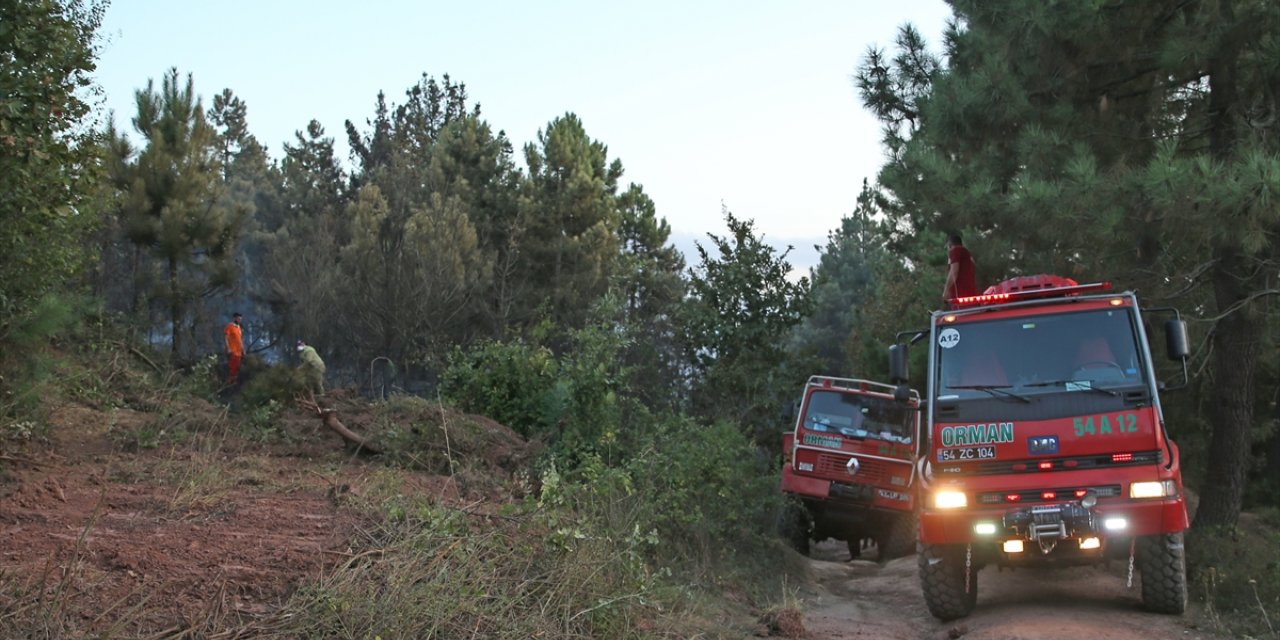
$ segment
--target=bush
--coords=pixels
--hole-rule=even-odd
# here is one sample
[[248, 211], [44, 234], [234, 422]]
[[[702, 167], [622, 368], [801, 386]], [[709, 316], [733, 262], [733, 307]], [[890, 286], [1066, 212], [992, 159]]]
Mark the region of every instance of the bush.
[[49, 342], [55, 337], [73, 331], [83, 318], [82, 302], [76, 299], [52, 294], [43, 297], [25, 313], [7, 316], [7, 324], [0, 325], [0, 426], [35, 421], [40, 423], [41, 401], [47, 394], [47, 383], [53, 370], [54, 359], [46, 353]]
[[677, 557], [695, 562], [701, 560], [713, 563], [732, 555], [749, 556], [771, 545], [773, 515], [781, 504], [777, 467], [750, 442], [736, 425], [724, 422], [703, 426], [686, 417], [672, 417], [658, 423], [648, 437], [647, 445], [626, 464], [635, 479], [635, 491], [644, 501], [646, 518]]
[[588, 457], [578, 466], [560, 475], [553, 465], [543, 479], [554, 478], [554, 484], [543, 488], [543, 501], [553, 498], [556, 506], [570, 506], [574, 512], [583, 514], [584, 526], [595, 532], [619, 532], [653, 541], [643, 549], [650, 572], [666, 566], [681, 574], [727, 574], [758, 583], [763, 575], [777, 576], [782, 568], [773, 563], [786, 555], [778, 553], [772, 531], [773, 517], [782, 502], [776, 469], [732, 423], [701, 425], [686, 417], [677, 416], [658, 421], [643, 437], [645, 444], [621, 466], [610, 467], [598, 456]]
[[619, 364], [624, 340], [606, 329], [588, 328], [573, 333], [571, 345], [559, 359], [547, 349], [520, 342], [486, 342], [467, 350], [455, 350], [442, 377], [441, 392], [452, 403], [465, 411], [485, 415], [514, 429], [523, 436], [548, 442], [562, 460], [572, 466], [583, 456], [600, 453], [611, 459], [620, 459], [626, 455], [617, 449], [624, 406], [638, 408], [634, 402], [625, 401], [619, 392], [625, 375]]
[[1280, 546], [1280, 511], [1271, 510], [1242, 514], [1238, 527], [1233, 528], [1191, 529], [1187, 539], [1191, 593], [1203, 602], [1206, 614], [1218, 629], [1234, 635], [1258, 637], [1275, 634], [1280, 625], [1280, 560], [1275, 553]]
[[550, 350], [518, 341], [506, 343], [489, 340], [467, 349], [457, 348], [451, 354], [440, 384], [441, 393], [456, 406], [465, 411], [482, 414], [510, 427], [525, 437], [532, 437], [547, 433], [558, 420], [553, 394], [559, 365]]
[[253, 364], [245, 363], [253, 372], [243, 384], [240, 390], [240, 400], [244, 406], [251, 409], [268, 406], [272, 402], [279, 404], [291, 404], [296, 396], [303, 393], [307, 387], [301, 373], [286, 365], [276, 365], [260, 368]]

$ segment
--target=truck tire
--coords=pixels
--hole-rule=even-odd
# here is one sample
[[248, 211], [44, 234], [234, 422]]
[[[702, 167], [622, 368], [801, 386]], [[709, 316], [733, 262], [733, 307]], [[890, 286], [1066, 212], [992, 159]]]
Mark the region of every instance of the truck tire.
[[964, 545], [938, 545], [919, 543], [917, 547], [918, 566], [926, 604], [931, 614], [942, 621], [949, 621], [969, 615], [976, 605], [977, 589], [977, 569], [969, 568], [969, 588], [966, 593]]
[[904, 513], [891, 518], [882, 532], [882, 538], [877, 541], [879, 549], [879, 562], [883, 564], [889, 560], [909, 555], [916, 549], [918, 521], [914, 513]]
[[777, 521], [778, 535], [799, 553], [806, 556], [810, 555], [810, 533], [812, 525], [812, 519], [804, 505], [797, 500], [786, 499], [781, 507]]
[[1183, 534], [1179, 533], [1139, 537], [1136, 551], [1136, 563], [1141, 575], [1142, 599], [1144, 606], [1151, 611], [1168, 614], [1180, 614], [1185, 611], [1188, 599], [1185, 554]]

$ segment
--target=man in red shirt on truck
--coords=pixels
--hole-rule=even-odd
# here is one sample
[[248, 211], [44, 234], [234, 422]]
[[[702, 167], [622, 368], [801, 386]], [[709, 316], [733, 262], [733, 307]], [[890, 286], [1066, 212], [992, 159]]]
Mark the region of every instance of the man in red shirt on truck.
[[947, 244], [948, 260], [948, 273], [943, 295], [944, 301], [949, 302], [957, 298], [977, 295], [975, 262], [971, 254], [963, 244], [961, 236], [957, 233], [953, 233], [948, 236]]

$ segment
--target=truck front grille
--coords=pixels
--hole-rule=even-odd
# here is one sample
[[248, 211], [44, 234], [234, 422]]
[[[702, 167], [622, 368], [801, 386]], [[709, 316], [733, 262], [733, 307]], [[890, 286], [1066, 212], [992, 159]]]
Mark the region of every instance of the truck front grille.
[[999, 492], [989, 492], [979, 493], [977, 497], [978, 503], [986, 505], [999, 504], [1015, 505], [1045, 503], [1053, 503], [1080, 499], [1076, 496], [1077, 491], [1092, 490], [1098, 498], [1108, 498], [1121, 497], [1121, 484], [1111, 485], [1059, 487]]
[[906, 465], [893, 465], [884, 461], [859, 457], [859, 471], [852, 476], [848, 473], [847, 464], [851, 456], [845, 455], [819, 454], [815, 470], [817, 474], [828, 477], [835, 476], [835, 479], [879, 486], [892, 486], [891, 478], [896, 470], [899, 477], [906, 477], [910, 472], [910, 467]]
[[[1158, 450], [1084, 456], [1061, 457], [995, 461], [974, 463], [966, 465], [954, 464], [935, 465], [935, 469], [942, 474], [977, 475], [999, 475], [1021, 473], [1038, 473], [1160, 464], [1163, 460], [1162, 452]], [[1041, 463], [1050, 463], [1049, 468], [1040, 468]]]

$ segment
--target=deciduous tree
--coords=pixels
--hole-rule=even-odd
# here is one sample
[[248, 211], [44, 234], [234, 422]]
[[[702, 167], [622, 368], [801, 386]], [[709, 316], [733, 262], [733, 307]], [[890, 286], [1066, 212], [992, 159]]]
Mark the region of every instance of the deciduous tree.
[[89, 122], [91, 85], [97, 51], [96, 36], [106, 4], [73, 0], [33, 0], [0, 3], [0, 220], [0, 344], [28, 317], [42, 297], [61, 291], [88, 263], [81, 237], [100, 216], [90, 201], [100, 174], [96, 171], [99, 149], [93, 128]]
[[690, 300], [682, 322], [688, 337], [698, 378], [694, 384], [694, 411], [708, 420], [727, 419], [744, 426], [752, 435], [766, 439], [773, 431], [775, 417], [785, 398], [789, 398], [804, 378], [787, 370], [786, 337], [811, 309], [808, 278], [790, 279], [791, 265], [786, 259], [786, 251], [778, 252], [755, 233], [753, 221], [738, 219], [727, 210], [723, 211], [729, 235], [708, 234], [709, 245], [697, 244], [699, 262], [690, 271]]

